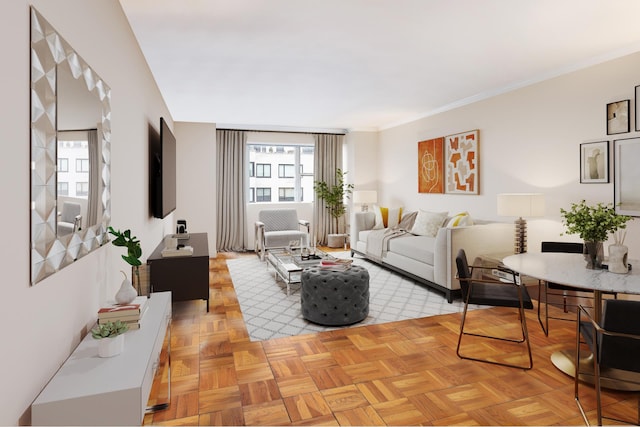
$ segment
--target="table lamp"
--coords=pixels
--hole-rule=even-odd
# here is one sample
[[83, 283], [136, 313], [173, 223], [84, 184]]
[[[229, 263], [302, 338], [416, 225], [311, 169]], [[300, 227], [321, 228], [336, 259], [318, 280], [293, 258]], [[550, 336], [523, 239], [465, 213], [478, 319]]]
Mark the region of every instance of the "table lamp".
[[544, 195], [539, 193], [506, 193], [497, 195], [497, 214], [501, 216], [512, 216], [519, 217], [515, 221], [514, 253], [523, 253], [527, 251], [527, 241], [526, 220], [522, 217], [539, 217], [544, 215], [545, 204], [544, 201]]
[[368, 205], [373, 204], [377, 202], [377, 191], [373, 190], [357, 190], [353, 192], [353, 202], [356, 204], [361, 204], [361, 208], [362, 212], [368, 211]]

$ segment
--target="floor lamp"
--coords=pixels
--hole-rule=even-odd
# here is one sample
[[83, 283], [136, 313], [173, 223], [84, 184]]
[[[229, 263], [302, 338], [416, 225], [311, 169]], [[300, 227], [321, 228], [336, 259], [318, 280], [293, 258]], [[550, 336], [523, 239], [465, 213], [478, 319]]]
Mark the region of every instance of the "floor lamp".
[[527, 251], [527, 233], [526, 220], [522, 217], [539, 217], [544, 215], [545, 204], [544, 201], [544, 195], [539, 193], [506, 193], [497, 195], [497, 213], [501, 216], [519, 217], [515, 221], [514, 253], [523, 253]]

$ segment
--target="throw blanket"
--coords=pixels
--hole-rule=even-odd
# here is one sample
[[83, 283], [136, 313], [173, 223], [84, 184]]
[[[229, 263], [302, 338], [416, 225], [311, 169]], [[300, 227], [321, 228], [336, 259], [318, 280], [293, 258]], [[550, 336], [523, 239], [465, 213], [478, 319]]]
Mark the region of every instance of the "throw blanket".
[[388, 243], [390, 239], [407, 234], [407, 231], [397, 228], [391, 228], [389, 229], [383, 229], [373, 230], [368, 234], [367, 239], [366, 252], [368, 256], [377, 261], [381, 261], [388, 248]]

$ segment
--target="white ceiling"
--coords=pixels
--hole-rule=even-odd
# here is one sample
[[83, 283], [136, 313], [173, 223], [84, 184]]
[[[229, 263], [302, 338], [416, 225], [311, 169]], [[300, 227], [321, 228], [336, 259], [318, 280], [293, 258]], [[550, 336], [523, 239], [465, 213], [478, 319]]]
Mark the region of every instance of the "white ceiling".
[[640, 50], [640, 1], [636, 0], [119, 0], [175, 121], [216, 122], [223, 126], [252, 126], [260, 128], [339, 128], [355, 130], [382, 129], [590, 65]]

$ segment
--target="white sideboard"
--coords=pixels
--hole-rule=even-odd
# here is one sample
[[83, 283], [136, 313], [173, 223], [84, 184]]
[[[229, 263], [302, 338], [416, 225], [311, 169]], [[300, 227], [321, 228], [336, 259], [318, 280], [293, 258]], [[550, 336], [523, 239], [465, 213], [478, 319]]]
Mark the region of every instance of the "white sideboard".
[[141, 425], [142, 423], [155, 373], [157, 369], [164, 340], [171, 318], [171, 292], [152, 293], [148, 303], [148, 308], [141, 321], [140, 329], [126, 332], [123, 352], [119, 355], [109, 358], [100, 358], [97, 353], [98, 349], [97, 340], [93, 339], [89, 332], [32, 404], [32, 425]]

